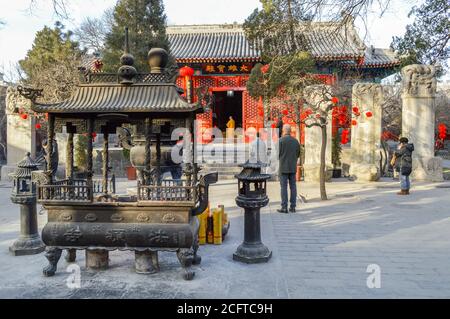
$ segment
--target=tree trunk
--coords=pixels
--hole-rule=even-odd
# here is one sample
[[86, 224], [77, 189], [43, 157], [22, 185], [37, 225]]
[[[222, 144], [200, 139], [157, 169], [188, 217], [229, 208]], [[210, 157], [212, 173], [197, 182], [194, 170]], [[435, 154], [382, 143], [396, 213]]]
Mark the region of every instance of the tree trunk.
[[320, 191], [321, 199], [323, 200], [327, 200], [326, 187], [325, 180], [326, 182], [326, 155], [327, 129], [326, 125], [322, 125], [321, 128], [322, 142], [321, 146], [320, 163], [320, 176], [319, 174], [320, 182]]

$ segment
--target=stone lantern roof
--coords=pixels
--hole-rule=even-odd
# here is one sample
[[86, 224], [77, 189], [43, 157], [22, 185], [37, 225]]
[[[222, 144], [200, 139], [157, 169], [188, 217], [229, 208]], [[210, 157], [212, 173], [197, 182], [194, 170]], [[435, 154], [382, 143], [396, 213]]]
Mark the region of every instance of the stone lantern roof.
[[244, 169], [238, 174], [234, 176], [239, 180], [252, 181], [261, 181], [269, 179], [271, 176], [268, 174], [263, 174], [262, 175], [261, 170], [266, 165], [259, 161], [255, 162], [252, 162], [248, 161], [245, 163], [240, 165], [238, 165]]
[[27, 152], [25, 156], [17, 165], [17, 169], [12, 173], [9, 175], [13, 178], [27, 178], [31, 179], [32, 172], [38, 170], [38, 164], [34, 161], [32, 160], [30, 152]]

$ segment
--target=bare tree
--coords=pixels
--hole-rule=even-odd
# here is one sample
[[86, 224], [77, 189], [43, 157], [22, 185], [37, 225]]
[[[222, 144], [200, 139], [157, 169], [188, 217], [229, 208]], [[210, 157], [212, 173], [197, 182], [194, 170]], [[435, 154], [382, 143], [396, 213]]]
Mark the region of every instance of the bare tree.
[[[68, 0], [51, 0], [52, 5], [53, 9], [54, 12], [59, 19], [68, 19], [70, 15], [68, 9]], [[29, 11], [33, 12], [38, 5], [44, 1], [40, 0], [30, 0]]]

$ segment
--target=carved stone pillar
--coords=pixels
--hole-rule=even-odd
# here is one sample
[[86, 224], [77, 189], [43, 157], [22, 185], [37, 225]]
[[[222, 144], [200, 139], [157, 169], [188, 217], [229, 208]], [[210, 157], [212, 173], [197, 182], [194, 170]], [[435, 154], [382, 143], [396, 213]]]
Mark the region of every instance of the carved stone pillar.
[[[305, 160], [303, 165], [304, 175], [305, 182], [320, 182], [320, 159], [322, 140], [322, 132], [319, 126], [305, 127]], [[324, 85], [311, 85], [305, 91], [305, 97], [307, 104], [320, 109], [323, 110], [328, 106], [329, 100], [323, 94], [328, 94], [332, 90], [330, 86]], [[326, 167], [326, 180], [330, 182], [332, 175], [332, 133], [331, 112], [328, 112], [329, 115], [328, 120], [328, 124], [326, 128], [326, 159], [325, 163]]]
[[353, 106], [358, 108], [360, 115], [356, 116], [353, 112], [353, 118], [358, 124], [352, 126], [351, 135], [351, 154], [350, 175], [356, 181], [378, 181], [381, 175], [380, 168], [380, 163], [382, 111], [383, 89], [380, 84], [370, 83], [356, 83], [353, 87], [353, 93], [352, 100]]
[[145, 121], [145, 135], [146, 139], [145, 144], [145, 161], [144, 180], [146, 185], [150, 185], [151, 183], [151, 141], [152, 123], [152, 119], [150, 118], [146, 118]]
[[413, 153], [413, 168], [411, 176], [413, 180], [426, 181], [443, 181], [442, 164], [442, 159], [434, 156], [435, 118], [436, 80], [435, 74], [436, 72], [435, 66], [413, 64], [405, 67], [401, 70], [402, 78], [402, 135], [408, 138], [410, 142], [414, 144], [415, 150]]

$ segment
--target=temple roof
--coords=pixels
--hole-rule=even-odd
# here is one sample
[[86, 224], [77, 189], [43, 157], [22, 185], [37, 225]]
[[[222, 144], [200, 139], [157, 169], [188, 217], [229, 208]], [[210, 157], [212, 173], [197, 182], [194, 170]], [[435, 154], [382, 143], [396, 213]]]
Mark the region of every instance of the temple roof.
[[400, 65], [400, 60], [396, 57], [396, 53], [390, 49], [384, 49], [371, 47], [366, 49], [365, 57], [363, 63], [359, 65], [352, 61], [348, 61], [344, 62], [347, 67], [372, 68], [380, 68], [391, 67]]
[[[250, 45], [246, 38], [241, 25], [235, 24], [227, 24], [223, 25], [184, 25], [167, 27], [167, 33], [170, 44], [171, 52], [176, 58], [178, 63], [205, 63], [242, 61], [243, 62], [261, 62], [261, 57], [259, 51]], [[366, 67], [391, 67], [400, 64], [393, 51], [385, 49], [366, 47], [358, 35], [352, 23], [344, 24], [329, 22], [312, 22], [299, 27], [298, 32], [304, 35], [309, 45], [312, 56], [319, 61], [342, 61], [349, 66]]]
[[141, 83], [130, 85], [126, 85], [106, 83], [95, 84], [79, 85], [73, 95], [66, 101], [54, 104], [41, 104], [37, 103], [32, 106], [32, 109], [37, 112], [56, 113], [99, 113], [122, 112], [127, 113], [146, 112], [192, 112], [202, 107], [196, 104], [191, 104], [184, 100], [178, 93], [176, 85], [172, 83]]
[[[171, 26], [167, 27], [167, 33], [170, 44], [171, 52], [176, 58], [178, 63], [207, 62], [230, 62], [238, 60], [241, 61], [261, 61], [260, 52], [251, 46], [247, 40], [241, 25], [233, 24], [235, 25], [199, 25]], [[312, 56], [317, 60], [323, 60], [327, 61], [336, 60], [357, 60], [364, 57], [366, 48], [364, 44], [358, 36], [352, 24], [339, 25], [339, 23], [325, 22], [314, 22], [299, 26], [298, 33], [304, 35], [309, 45]]]

